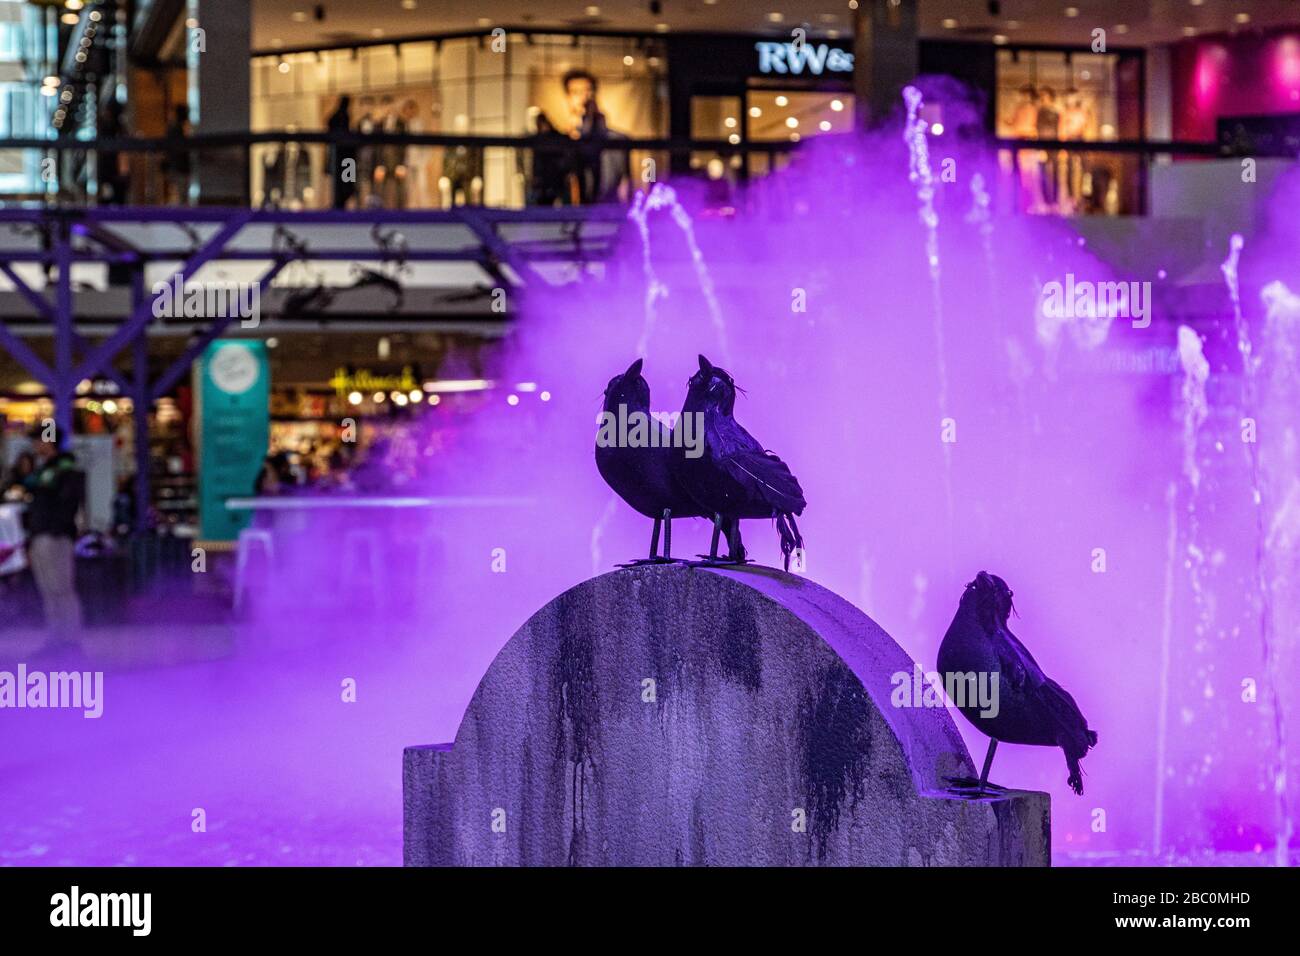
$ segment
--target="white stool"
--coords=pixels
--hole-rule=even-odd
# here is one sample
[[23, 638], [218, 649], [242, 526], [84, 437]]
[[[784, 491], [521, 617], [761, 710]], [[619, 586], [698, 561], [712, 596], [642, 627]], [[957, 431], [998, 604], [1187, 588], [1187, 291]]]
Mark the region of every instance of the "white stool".
[[363, 565], [368, 573], [369, 587], [369, 595], [373, 604], [377, 605], [382, 602], [382, 589], [379, 584], [379, 576], [381, 564], [381, 543], [378, 533], [372, 529], [350, 529], [345, 533], [343, 541], [343, 568], [344, 588], [359, 577]]
[[274, 541], [270, 530], [261, 528], [245, 528], [239, 532], [237, 547], [237, 558], [234, 591], [234, 608], [237, 613], [242, 605], [247, 583], [247, 569], [251, 552], [254, 546], [262, 547], [269, 563], [273, 564], [275, 559]]

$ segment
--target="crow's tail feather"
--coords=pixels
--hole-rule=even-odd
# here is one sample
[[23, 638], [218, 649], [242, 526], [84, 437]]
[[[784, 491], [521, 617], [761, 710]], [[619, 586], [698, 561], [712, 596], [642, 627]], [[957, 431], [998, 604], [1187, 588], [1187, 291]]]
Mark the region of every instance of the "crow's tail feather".
[[798, 529], [793, 513], [777, 513], [775, 519], [780, 541], [781, 550], [783, 555], [783, 564], [784, 570], [789, 571], [791, 554], [797, 549], [802, 549], [803, 541]]
[[1067, 754], [1066, 759], [1068, 768], [1070, 773], [1067, 779], [1067, 783], [1076, 795], [1083, 795], [1082, 770], [1078, 758]]

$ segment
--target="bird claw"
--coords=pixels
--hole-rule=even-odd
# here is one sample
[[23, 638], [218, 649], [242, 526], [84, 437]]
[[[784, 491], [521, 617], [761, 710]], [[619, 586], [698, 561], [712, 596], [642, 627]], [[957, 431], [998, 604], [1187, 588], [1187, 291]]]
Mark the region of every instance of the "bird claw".
[[690, 564], [683, 559], [657, 557], [653, 558], [646, 558], [636, 559], [623, 563], [614, 565], [619, 568], [626, 568], [650, 565], [654, 565], [675, 564], [679, 563]]
[[979, 779], [974, 777], [944, 777], [949, 785], [947, 789], [951, 792], [970, 797], [993, 796], [1007, 792], [1007, 788], [987, 781], [981, 789]]
[[686, 562], [688, 566], [695, 567], [718, 567], [739, 566], [753, 562], [748, 559], [741, 559], [723, 558], [700, 554], [696, 556], [702, 560]]

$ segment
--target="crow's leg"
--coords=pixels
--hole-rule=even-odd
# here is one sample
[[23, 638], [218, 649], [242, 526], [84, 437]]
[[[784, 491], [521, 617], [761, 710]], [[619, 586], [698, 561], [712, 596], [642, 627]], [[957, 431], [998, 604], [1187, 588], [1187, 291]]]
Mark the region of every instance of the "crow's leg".
[[731, 519], [727, 529], [728, 560], [733, 563], [746, 564], [746, 555], [741, 536], [740, 525], [740, 518]]
[[[658, 558], [658, 552], [662, 518], [655, 518], [650, 545], [650, 554], [648, 558], [634, 559], [616, 566], [622, 568], [635, 567], [643, 565], [661, 563], [664, 559]], [[665, 517], [670, 512], [664, 510]], [[664, 542], [667, 546], [667, 537]]]
[[709, 555], [699, 554], [700, 561], [687, 562], [693, 566], [705, 566], [720, 563], [718, 552], [719, 542], [725, 526], [725, 522], [720, 513], [715, 513], [713, 517], [713, 532], [711, 540], [710, 551]]
[[664, 531], [664, 536], [663, 559], [666, 561], [671, 561], [671, 509], [666, 508], [663, 513]]
[[988, 748], [978, 784], [979, 790], [983, 791], [987, 789], [988, 779], [998, 742], [996, 738], [990, 738], [989, 748]]
[[953, 790], [966, 797], [977, 797], [993, 795], [999, 792], [1003, 792], [1006, 788], [987, 782], [998, 740], [991, 738], [979, 780], [972, 777], [953, 777], [945, 778]]

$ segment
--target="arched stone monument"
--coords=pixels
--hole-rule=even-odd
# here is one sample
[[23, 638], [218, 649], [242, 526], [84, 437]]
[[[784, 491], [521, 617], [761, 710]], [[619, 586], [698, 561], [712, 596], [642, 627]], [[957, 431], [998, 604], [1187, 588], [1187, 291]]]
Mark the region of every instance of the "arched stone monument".
[[404, 754], [404, 859], [407, 865], [1049, 865], [1049, 796], [1044, 793], [1012, 791], [972, 800], [943, 792], [948, 777], [975, 775], [975, 768], [946, 709], [891, 706], [892, 674], [913, 674], [914, 662], [881, 628], [848, 602], [804, 578], [761, 567], [710, 569], [670, 565], [617, 570], [586, 581], [555, 598], [521, 627], [491, 664], [470, 702], [453, 744], [411, 747]]

